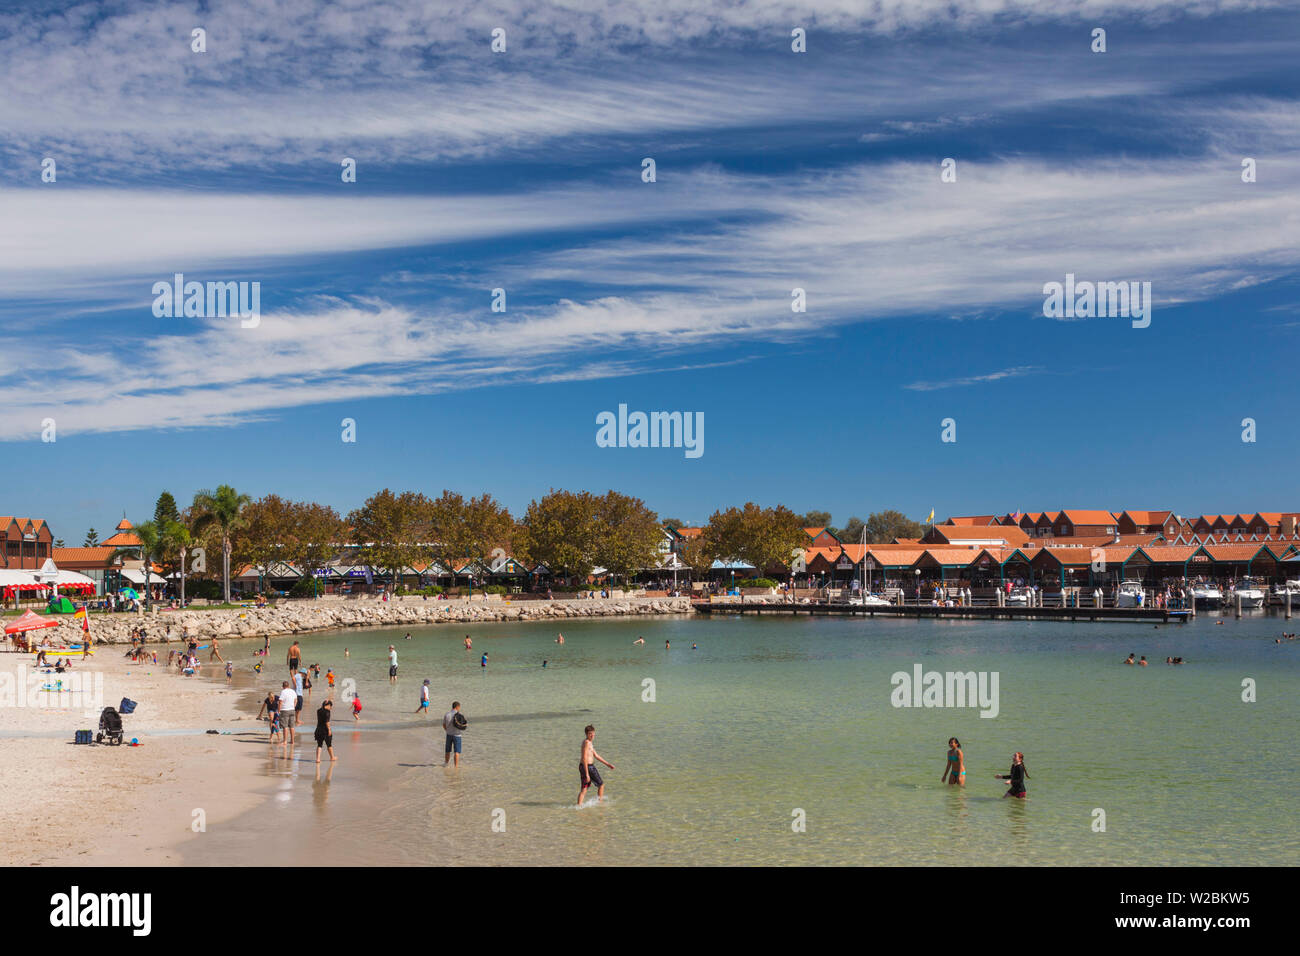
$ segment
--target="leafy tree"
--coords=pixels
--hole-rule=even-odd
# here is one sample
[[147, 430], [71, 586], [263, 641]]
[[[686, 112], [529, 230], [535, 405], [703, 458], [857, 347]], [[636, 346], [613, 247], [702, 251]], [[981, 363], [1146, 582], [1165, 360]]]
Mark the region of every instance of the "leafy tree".
[[626, 579], [633, 572], [655, 566], [662, 532], [656, 513], [650, 510], [641, 499], [629, 496], [610, 490], [604, 496], [595, 499], [595, 524], [591, 558], [593, 562]]
[[232, 486], [223, 484], [214, 491], [202, 490], [196, 493], [192, 510], [194, 518], [192, 526], [194, 533], [199, 534], [210, 528], [219, 533], [222, 556], [223, 595], [225, 602], [230, 603], [230, 591], [231, 535], [240, 524], [242, 511], [251, 501], [250, 495], [238, 493]]
[[114, 552], [113, 558], [124, 557], [134, 558], [138, 557], [143, 560], [145, 581], [144, 603], [147, 611], [150, 605], [150, 587], [152, 563], [159, 557], [163, 549], [164, 541], [162, 533], [154, 522], [148, 521], [133, 526], [132, 531], [141, 544], [121, 547]]
[[831, 513], [826, 511], [809, 511], [797, 517], [796, 519], [802, 528], [806, 528], [829, 527], [831, 523]]
[[257, 569], [261, 578], [265, 578], [273, 564], [287, 560], [286, 547], [290, 546], [295, 534], [293, 504], [277, 495], [271, 494], [250, 503], [242, 510], [239, 526], [232, 537], [232, 555], [238, 565], [248, 564]]
[[337, 512], [331, 507], [314, 503], [295, 503], [294, 535], [289, 543], [287, 558], [303, 572], [302, 581], [308, 581], [338, 550], [339, 542], [344, 530], [343, 522]]
[[178, 558], [179, 582], [179, 595], [182, 608], [185, 607], [186, 590], [187, 558], [194, 540], [189, 529], [181, 520], [168, 523], [163, 531], [165, 540], [164, 551], [169, 551], [176, 554]]
[[740, 508], [732, 508], [714, 513], [703, 533], [703, 550], [725, 560], [742, 561], [751, 565], [760, 573], [771, 567], [788, 567], [795, 549], [802, 547], [807, 540], [800, 517], [785, 507], [763, 508], [751, 501]]
[[872, 513], [867, 520], [866, 525], [869, 543], [889, 543], [895, 538], [919, 538], [923, 532], [923, 526], [918, 522], [912, 520], [895, 510], [887, 510], [880, 512]]
[[593, 567], [597, 530], [597, 500], [588, 492], [574, 492], [552, 489], [544, 497], [531, 502], [519, 525], [519, 543], [531, 561], [543, 563], [554, 573], [567, 577], [578, 575], [584, 580]]
[[861, 541], [862, 533], [865, 523], [859, 516], [853, 516], [841, 531], [837, 532], [837, 536], [843, 543], [857, 543]]
[[399, 570], [420, 560], [430, 549], [431, 516], [433, 503], [423, 494], [412, 492], [397, 494], [386, 488], [367, 499], [362, 507], [351, 512], [348, 517], [362, 560], [373, 567], [389, 569], [395, 586]]
[[99, 537], [97, 532], [92, 526], [86, 534], [83, 545], [85, 547], [96, 547], [99, 543]]
[[664, 526], [676, 529], [687, 526], [684, 522], [676, 518], [663, 518], [660, 523]]

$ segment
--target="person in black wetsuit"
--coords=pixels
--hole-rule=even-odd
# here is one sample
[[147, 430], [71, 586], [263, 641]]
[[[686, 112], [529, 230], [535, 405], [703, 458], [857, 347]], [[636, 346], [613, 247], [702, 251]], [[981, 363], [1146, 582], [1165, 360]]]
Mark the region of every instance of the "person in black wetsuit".
[[317, 747], [316, 756], [316, 762], [321, 763], [321, 748], [325, 747], [332, 762], [337, 760], [332, 747], [332, 730], [331, 726], [332, 708], [332, 699], [327, 697], [317, 712], [317, 725], [315, 731], [315, 739]]
[[995, 775], [995, 778], [1009, 780], [1010, 784], [1005, 796], [1023, 799], [1027, 798], [1027, 791], [1024, 785], [1024, 781], [1028, 776], [1022, 752], [1016, 752], [1013, 756], [1013, 762], [1008, 775]]

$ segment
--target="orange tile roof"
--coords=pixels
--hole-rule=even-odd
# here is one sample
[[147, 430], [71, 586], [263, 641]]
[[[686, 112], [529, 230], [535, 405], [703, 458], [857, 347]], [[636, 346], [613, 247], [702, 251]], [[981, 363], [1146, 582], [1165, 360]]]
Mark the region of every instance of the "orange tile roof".
[[1204, 546], [1205, 551], [1216, 561], [1249, 561], [1264, 548], [1260, 543], [1233, 543], [1231, 544], [1208, 544]]
[[1116, 520], [1115, 515], [1109, 511], [1099, 510], [1066, 510], [1059, 513], [1057, 518], [1064, 517], [1075, 525], [1083, 525], [1114, 524]]
[[130, 530], [134, 526], [125, 517], [116, 525], [115, 530], [121, 531]]
[[922, 557], [927, 557], [942, 565], [949, 566], [968, 566], [978, 558], [982, 550], [968, 547], [929, 547], [924, 550]]
[[106, 564], [114, 553], [116, 549], [110, 546], [100, 546], [96, 547], [52, 547], [52, 557], [57, 565], [68, 563], [101, 563]]
[[701, 534], [703, 529], [700, 527], [691, 527], [689, 528], [677, 528], [676, 530], [679, 535], [690, 538], [697, 537]]
[[950, 517], [942, 524], [949, 525], [976, 526], [988, 526], [998, 519], [996, 515], [979, 515], [977, 516], [958, 516]]
[[811, 538], [816, 538], [821, 532], [825, 530], [825, 526], [819, 526], [821, 527], [807, 528], [802, 529]]
[[1173, 513], [1167, 510], [1163, 511], [1127, 510], [1117, 516], [1117, 518], [1126, 515], [1133, 519], [1135, 523], [1142, 524], [1163, 524], [1166, 519]]
[[934, 528], [935, 533], [943, 537], [950, 542], [961, 540], [1004, 540], [1010, 544], [1018, 544], [1027, 541], [1030, 535], [1018, 526], [990, 526], [982, 527], [960, 526], [945, 526], [941, 525]]
[[136, 535], [123, 532], [114, 535], [100, 543], [105, 546], [128, 547], [142, 546], [142, 542]]

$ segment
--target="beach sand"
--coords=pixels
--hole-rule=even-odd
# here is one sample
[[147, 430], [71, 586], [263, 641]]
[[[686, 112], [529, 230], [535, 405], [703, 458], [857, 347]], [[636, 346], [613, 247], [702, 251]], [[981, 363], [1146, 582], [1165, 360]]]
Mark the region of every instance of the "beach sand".
[[[223, 668], [214, 662], [210, 670], [215, 679], [184, 677], [160, 665], [128, 663], [121, 648], [104, 645], [87, 662], [76, 658], [75, 672], [103, 674], [102, 703], [88, 714], [82, 705], [62, 709], [15, 706], [11, 699], [0, 710], [0, 859], [5, 865], [155, 865], [172, 863], [174, 845], [194, 835], [194, 809], [202, 809], [207, 827], [257, 806], [264, 780], [241, 769], [254, 753], [263, 755], [268, 726], [237, 709], [252, 688], [226, 685]], [[138, 702], [134, 714], [124, 716], [125, 745], [73, 745], [76, 729], [98, 730], [98, 707], [117, 705], [124, 696]], [[0, 675], [32, 673], [30, 654], [0, 653]], [[218, 736], [205, 733], [208, 728], [224, 732]], [[141, 746], [128, 746], [133, 736]]]

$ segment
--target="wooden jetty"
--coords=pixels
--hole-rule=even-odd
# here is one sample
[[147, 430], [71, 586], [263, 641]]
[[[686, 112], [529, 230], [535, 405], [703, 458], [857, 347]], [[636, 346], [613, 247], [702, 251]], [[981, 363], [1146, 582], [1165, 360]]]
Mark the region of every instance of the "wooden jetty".
[[785, 614], [819, 616], [872, 616], [914, 618], [953, 618], [995, 620], [1055, 620], [1129, 622], [1135, 621], [1185, 623], [1190, 617], [1190, 611], [1154, 608], [1041, 607], [955, 606], [911, 605], [867, 606], [833, 603], [808, 603], [710, 602], [692, 601], [692, 609], [698, 613], [717, 615], [746, 614], [764, 615]]

